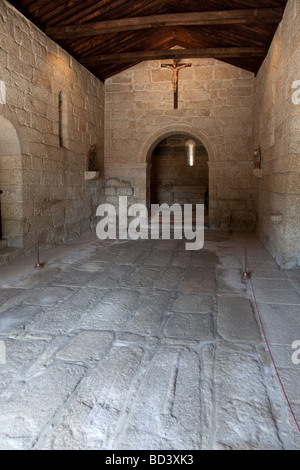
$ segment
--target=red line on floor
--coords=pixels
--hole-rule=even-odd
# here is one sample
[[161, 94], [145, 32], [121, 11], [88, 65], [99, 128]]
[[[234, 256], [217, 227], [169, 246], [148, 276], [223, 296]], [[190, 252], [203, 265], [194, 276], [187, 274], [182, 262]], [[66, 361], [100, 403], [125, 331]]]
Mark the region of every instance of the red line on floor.
[[[292, 415], [298, 430], [300, 433], [300, 427], [295, 415], [292, 407], [286, 392], [276, 365], [269, 343], [263, 324], [262, 318], [260, 312], [253, 285], [252, 279], [250, 276], [250, 282], [252, 290], [253, 296], [257, 311], [260, 323], [265, 340], [270, 356], [278, 378], [280, 384], [284, 395]], [[246, 255], [246, 265], [248, 265], [248, 260]]]

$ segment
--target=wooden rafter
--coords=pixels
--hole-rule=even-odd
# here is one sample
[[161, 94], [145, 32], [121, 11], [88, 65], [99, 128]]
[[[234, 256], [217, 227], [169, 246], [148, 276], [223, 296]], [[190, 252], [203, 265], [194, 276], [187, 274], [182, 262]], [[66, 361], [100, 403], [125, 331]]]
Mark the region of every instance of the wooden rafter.
[[98, 22], [92, 22], [85, 24], [64, 26], [50, 27], [46, 29], [46, 33], [54, 39], [64, 39], [118, 33], [128, 31], [170, 26], [202, 26], [235, 24], [276, 23], [281, 19], [283, 12], [281, 8], [273, 8], [269, 9], [256, 9], [201, 12], [157, 15], [133, 18], [128, 18]]
[[266, 50], [262, 47], [225, 47], [223, 48], [213, 48], [191, 49], [175, 49], [167, 50], [145, 51], [122, 53], [105, 54], [93, 56], [84, 57], [80, 60], [82, 64], [88, 67], [96, 66], [100, 63], [112, 63], [117, 62], [122, 63], [128, 63], [140, 61], [153, 60], [179, 59], [206, 58], [224, 59], [227, 58], [256, 57], [264, 57]]
[[[104, 81], [108, 78], [144, 60], [160, 59], [164, 60], [202, 58], [212, 57], [254, 73], [258, 72], [269, 48], [277, 28], [281, 20], [288, 0], [66, 0], [7, 0], [13, 5], [52, 39], [84, 65], [97, 77]], [[183, 49], [171, 49], [177, 46]]]

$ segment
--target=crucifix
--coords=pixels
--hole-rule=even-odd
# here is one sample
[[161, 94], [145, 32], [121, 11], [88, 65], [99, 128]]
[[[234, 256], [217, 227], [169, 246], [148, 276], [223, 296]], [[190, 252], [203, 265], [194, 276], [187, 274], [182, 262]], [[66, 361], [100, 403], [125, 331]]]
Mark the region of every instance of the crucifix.
[[174, 59], [174, 64], [162, 64], [161, 67], [163, 68], [167, 68], [173, 71], [173, 75], [172, 79], [174, 95], [174, 109], [178, 109], [178, 73], [180, 69], [190, 67], [193, 65], [191, 63], [185, 64], [179, 64], [177, 63], [179, 62]]

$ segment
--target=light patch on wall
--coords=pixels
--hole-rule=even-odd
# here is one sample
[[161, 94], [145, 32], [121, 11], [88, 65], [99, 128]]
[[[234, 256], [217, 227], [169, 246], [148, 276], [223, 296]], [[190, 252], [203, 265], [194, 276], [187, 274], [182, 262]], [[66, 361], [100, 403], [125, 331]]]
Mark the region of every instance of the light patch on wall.
[[185, 145], [186, 147], [186, 162], [187, 166], [191, 167], [195, 166], [195, 154], [196, 142], [190, 139], [188, 140], [187, 140]]
[[0, 104], [6, 104], [6, 86], [4, 82], [2, 81], [0, 81]]

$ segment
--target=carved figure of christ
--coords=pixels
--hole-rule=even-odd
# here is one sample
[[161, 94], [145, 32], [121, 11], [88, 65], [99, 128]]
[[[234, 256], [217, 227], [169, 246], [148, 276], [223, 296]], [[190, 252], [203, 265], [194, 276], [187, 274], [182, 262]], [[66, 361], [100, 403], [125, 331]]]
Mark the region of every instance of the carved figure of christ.
[[161, 67], [163, 68], [167, 68], [173, 71], [172, 81], [173, 85], [174, 97], [174, 109], [178, 109], [178, 73], [180, 69], [190, 67], [193, 65], [191, 63], [185, 64], [178, 64], [174, 63], [176, 64], [162, 64]]

